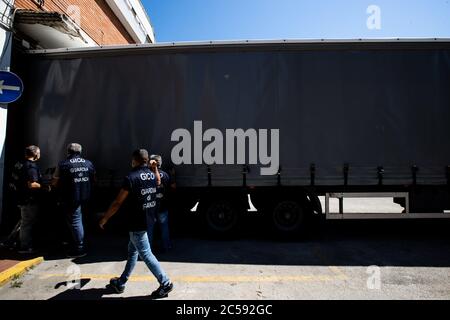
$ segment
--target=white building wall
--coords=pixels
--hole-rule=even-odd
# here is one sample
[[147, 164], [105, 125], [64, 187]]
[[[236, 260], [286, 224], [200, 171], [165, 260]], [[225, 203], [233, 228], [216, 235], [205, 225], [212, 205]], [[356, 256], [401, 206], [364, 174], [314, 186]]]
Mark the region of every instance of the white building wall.
[[[0, 0], [0, 13], [1, 17], [0, 26], [0, 70], [9, 70], [11, 58], [12, 38], [12, 33], [9, 31], [10, 21], [9, 9], [14, 1]], [[0, 224], [2, 220], [3, 202], [3, 190], [4, 170], [5, 148], [6, 129], [7, 119], [7, 105], [0, 104]]]
[[129, 33], [137, 43], [144, 43], [148, 42], [147, 37], [150, 39], [151, 43], [155, 43], [155, 38], [154, 31], [149, 18], [140, 0], [105, 0], [111, 8], [114, 13], [119, 19]]

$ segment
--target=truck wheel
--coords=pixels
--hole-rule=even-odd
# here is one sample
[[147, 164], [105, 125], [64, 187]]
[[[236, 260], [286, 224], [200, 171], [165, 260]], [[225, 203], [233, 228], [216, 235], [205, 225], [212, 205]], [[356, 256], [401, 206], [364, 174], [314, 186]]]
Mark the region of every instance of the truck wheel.
[[239, 220], [239, 213], [237, 209], [231, 202], [224, 200], [218, 200], [207, 203], [204, 206], [200, 201], [200, 209], [202, 213], [207, 228], [209, 232], [218, 235], [228, 235], [233, 233], [237, 228]]
[[297, 201], [289, 200], [284, 200], [277, 203], [274, 207], [272, 213], [272, 221], [275, 231], [279, 234], [283, 236], [291, 236], [298, 235], [300, 231], [304, 224], [305, 217], [304, 216], [304, 211], [301, 205]]

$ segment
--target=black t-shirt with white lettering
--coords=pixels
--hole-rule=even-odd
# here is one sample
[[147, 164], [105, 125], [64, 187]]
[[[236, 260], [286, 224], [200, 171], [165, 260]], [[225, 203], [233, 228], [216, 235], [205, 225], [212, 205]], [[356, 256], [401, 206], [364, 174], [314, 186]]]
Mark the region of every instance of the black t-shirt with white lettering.
[[125, 214], [127, 222], [128, 231], [145, 231], [147, 228], [147, 216], [155, 221], [157, 183], [155, 175], [147, 166], [140, 166], [133, 169], [124, 179], [122, 186], [123, 189], [129, 192], [125, 207]]
[[65, 204], [77, 206], [82, 204], [89, 200], [91, 194], [93, 181], [95, 173], [95, 169], [92, 163], [78, 155], [72, 155], [65, 160], [60, 162], [57, 173], [55, 175], [61, 180], [59, 180], [62, 199]]

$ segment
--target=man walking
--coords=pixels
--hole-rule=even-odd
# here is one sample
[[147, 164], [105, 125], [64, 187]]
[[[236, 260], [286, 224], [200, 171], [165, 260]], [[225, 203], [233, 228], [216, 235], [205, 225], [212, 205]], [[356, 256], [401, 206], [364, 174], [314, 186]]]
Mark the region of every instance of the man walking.
[[53, 180], [53, 185], [57, 187], [61, 194], [63, 211], [66, 216], [66, 220], [71, 231], [73, 243], [68, 253], [68, 257], [73, 258], [82, 257], [86, 255], [84, 244], [84, 230], [82, 216], [82, 207], [87, 203], [91, 196], [92, 184], [95, 178], [95, 168], [91, 162], [81, 157], [82, 151], [82, 146], [77, 143], [70, 143], [67, 148], [67, 159], [60, 162], [54, 175]]
[[169, 188], [173, 187], [170, 176], [167, 172], [161, 170], [162, 164], [162, 157], [159, 155], [152, 155], [149, 159], [156, 161], [161, 180], [161, 184], [157, 188], [156, 200], [157, 202], [157, 212], [156, 217], [151, 216], [147, 217], [147, 222], [148, 226], [147, 231], [149, 239], [150, 245], [152, 245], [154, 227], [156, 223], [160, 226], [161, 235], [162, 241], [162, 252], [166, 252], [173, 248], [172, 247], [169, 231], [168, 199]]
[[146, 231], [147, 227], [147, 216], [154, 216], [156, 209], [156, 187], [161, 184], [161, 181], [156, 162], [152, 160], [151, 164], [153, 171], [148, 168], [149, 157], [146, 149], [139, 149], [132, 153], [132, 171], [125, 178], [121, 189], [116, 199], [112, 204], [99, 223], [100, 228], [104, 229], [105, 225], [108, 221], [119, 209], [127, 198], [129, 207], [126, 213], [127, 222], [130, 239], [128, 246], [128, 257], [125, 269], [120, 277], [111, 279], [109, 286], [114, 289], [117, 293], [123, 293], [127, 282], [136, 264], [139, 255], [160, 284], [159, 288], [152, 293], [152, 297], [156, 299], [166, 297], [173, 289], [173, 285], [156, 258], [152, 252]]

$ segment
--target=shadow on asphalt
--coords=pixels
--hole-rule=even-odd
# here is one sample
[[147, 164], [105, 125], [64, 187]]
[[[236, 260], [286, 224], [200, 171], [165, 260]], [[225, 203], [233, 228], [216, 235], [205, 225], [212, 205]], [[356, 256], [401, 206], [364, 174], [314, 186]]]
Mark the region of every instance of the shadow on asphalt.
[[[90, 279], [81, 279], [77, 286], [78, 287], [70, 288], [49, 299], [50, 300], [109, 300], [155, 300], [150, 294], [146, 296], [120, 297], [116, 296], [112, 297], [108, 295], [115, 295], [115, 293], [110, 289], [106, 287], [102, 288], [83, 289], [90, 281]], [[63, 286], [67, 286], [67, 282], [62, 282], [55, 285], [55, 290]]]
[[[450, 221], [444, 220], [336, 221], [328, 221], [313, 225], [307, 234], [289, 241], [277, 239], [256, 217], [249, 217], [244, 223], [239, 233], [229, 239], [217, 239], [205, 235], [195, 222], [185, 222], [174, 227], [173, 237], [174, 249], [164, 255], [155, 250], [155, 254], [160, 261], [167, 262], [216, 264], [282, 265], [345, 266], [366, 266], [375, 265], [379, 266], [418, 267], [450, 267]], [[125, 261], [127, 254], [128, 235], [123, 232], [99, 232], [95, 230], [87, 230], [88, 256], [72, 260], [78, 264], [87, 264], [100, 262]], [[50, 249], [43, 255], [47, 261], [66, 257], [61, 250]]]

